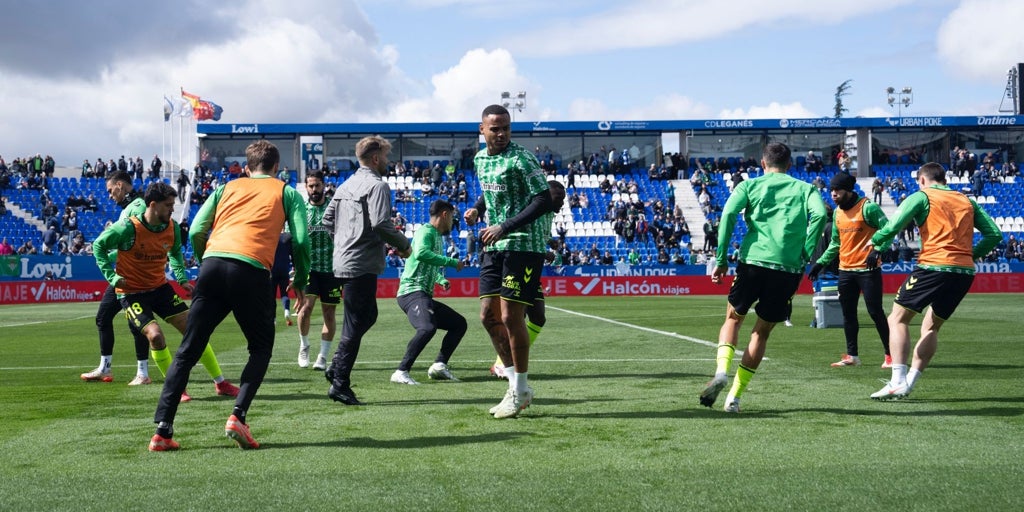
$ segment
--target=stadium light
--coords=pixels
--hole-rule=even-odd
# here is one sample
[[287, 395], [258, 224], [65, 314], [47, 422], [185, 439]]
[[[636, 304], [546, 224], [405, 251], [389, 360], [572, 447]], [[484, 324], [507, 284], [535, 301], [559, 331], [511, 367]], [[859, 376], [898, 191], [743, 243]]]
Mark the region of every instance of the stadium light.
[[508, 91], [503, 91], [501, 94], [501, 100], [500, 104], [504, 107], [510, 110], [512, 121], [515, 121], [515, 112], [519, 110], [520, 114], [526, 107], [526, 91], [520, 91], [514, 95]]
[[910, 106], [913, 102], [913, 91], [911, 86], [905, 86], [898, 90], [891, 86], [886, 88], [887, 98], [887, 104], [891, 107], [895, 106], [898, 111], [898, 118], [900, 118], [900, 124], [902, 124], [901, 120], [902, 116], [902, 108]]

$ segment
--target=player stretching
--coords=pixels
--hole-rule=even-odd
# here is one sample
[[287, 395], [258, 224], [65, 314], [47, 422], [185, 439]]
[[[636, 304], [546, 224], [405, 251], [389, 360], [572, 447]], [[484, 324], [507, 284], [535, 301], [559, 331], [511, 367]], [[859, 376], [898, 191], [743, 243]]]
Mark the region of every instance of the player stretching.
[[454, 217], [454, 206], [443, 200], [436, 200], [429, 206], [430, 222], [417, 228], [412, 245], [412, 249], [401, 276], [397, 297], [398, 304], [416, 330], [398, 367], [389, 380], [394, 383], [414, 385], [418, 383], [408, 374], [416, 360], [438, 329], [446, 331], [439, 353], [427, 373], [430, 379], [456, 381], [448, 366], [448, 362], [467, 330], [467, 321], [460, 313], [433, 298], [435, 284], [441, 285], [447, 291], [451, 285], [444, 276], [443, 267], [451, 267], [460, 272], [464, 267], [461, 259], [444, 256], [443, 237], [451, 233]]
[[[93, 243], [95, 260], [104, 276], [115, 290], [132, 328], [145, 336], [152, 351], [152, 358], [163, 375], [167, 373], [172, 357], [166, 346], [166, 339], [154, 316], [159, 316], [172, 325], [180, 332], [184, 332], [188, 308], [168, 282], [164, 270], [168, 262], [177, 281], [185, 291], [191, 293], [192, 289], [184, 269], [179, 225], [171, 219], [177, 195], [173, 187], [160, 181], [148, 186], [144, 196], [146, 207], [143, 213], [117, 222], [102, 232]], [[239, 389], [225, 380], [212, 346], [207, 346], [200, 360], [214, 381], [217, 395], [236, 396]], [[140, 372], [129, 385], [151, 384], [147, 366], [140, 365]], [[116, 250], [117, 260], [116, 271], [110, 257]], [[190, 401], [189, 395], [183, 391], [181, 401]]]

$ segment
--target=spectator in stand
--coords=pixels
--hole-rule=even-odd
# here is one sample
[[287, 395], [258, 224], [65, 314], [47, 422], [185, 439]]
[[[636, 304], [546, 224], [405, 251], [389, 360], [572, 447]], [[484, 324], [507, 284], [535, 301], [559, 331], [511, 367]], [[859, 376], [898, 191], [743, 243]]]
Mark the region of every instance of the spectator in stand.
[[6, 198], [1, 196], [0, 197], [0, 216], [6, 215], [7, 211], [6, 202]]
[[26, 240], [26, 242], [20, 246], [17, 250], [17, 254], [22, 255], [34, 255], [38, 254], [38, 250], [34, 245], [31, 240]]
[[177, 195], [180, 202], [185, 202], [186, 193], [188, 186], [189, 180], [183, 168], [179, 171], [179, 175], [176, 182], [177, 184]]
[[710, 201], [710, 196], [707, 190], [707, 188], [702, 186], [700, 194], [698, 196], [698, 202], [702, 212], [706, 215], [710, 214], [711, 210]]
[[12, 255], [16, 252], [14, 247], [8, 243], [6, 236], [0, 242], [0, 256], [5, 256]]
[[819, 156], [815, 155], [813, 151], [809, 151], [806, 158], [805, 169], [809, 172], [821, 172], [823, 169], [823, 164], [822, 160]]
[[876, 204], [881, 205], [882, 200], [882, 196], [885, 189], [885, 186], [880, 178], [876, 177], [872, 183], [872, 188], [871, 188], [873, 200]]
[[1018, 165], [1013, 158], [1010, 158], [1007, 163], [1003, 164], [1001, 171], [1003, 176], [1008, 177], [1013, 177], [1019, 175], [1019, 169]]
[[77, 232], [71, 240], [68, 250], [73, 255], [92, 255], [91, 245], [85, 241], [84, 236], [81, 232]]
[[58, 251], [58, 247], [59, 235], [56, 229], [55, 225], [51, 224], [43, 235], [42, 255], [51, 255]]
[[163, 164], [162, 160], [155, 153], [153, 159], [151, 162], [151, 171], [153, 179], [157, 179], [160, 177], [160, 173], [162, 169]]

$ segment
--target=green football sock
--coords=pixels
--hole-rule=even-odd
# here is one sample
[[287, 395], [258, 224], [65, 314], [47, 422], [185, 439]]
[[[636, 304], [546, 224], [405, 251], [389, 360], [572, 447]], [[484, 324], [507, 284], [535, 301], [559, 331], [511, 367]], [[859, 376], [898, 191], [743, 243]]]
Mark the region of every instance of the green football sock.
[[528, 330], [529, 340], [530, 347], [535, 341], [541, 332], [544, 326], [537, 325], [533, 323], [528, 320], [526, 324]]
[[728, 344], [719, 344], [717, 349], [716, 364], [716, 374], [728, 374], [735, 352], [735, 346]]
[[199, 360], [204, 367], [215, 382], [220, 382], [223, 378], [221, 369], [211, 344], [208, 344]]
[[745, 367], [741, 363], [738, 367], [729, 396], [739, 399], [755, 373], [755, 371]]
[[159, 350], [151, 349], [151, 355], [154, 362], [163, 376], [166, 376], [167, 371], [172, 360], [172, 356], [167, 348], [165, 347]]

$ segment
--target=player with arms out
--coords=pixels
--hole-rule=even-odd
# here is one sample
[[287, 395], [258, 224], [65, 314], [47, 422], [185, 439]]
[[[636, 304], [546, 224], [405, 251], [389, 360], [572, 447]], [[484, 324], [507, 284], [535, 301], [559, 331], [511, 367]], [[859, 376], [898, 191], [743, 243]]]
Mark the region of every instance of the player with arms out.
[[[975, 261], [987, 255], [1002, 239], [1002, 234], [992, 218], [972, 199], [946, 186], [945, 170], [939, 163], [924, 164], [917, 172], [917, 180], [920, 190], [910, 195], [903, 201], [891, 222], [874, 234], [870, 241], [870, 253], [866, 261], [869, 266], [877, 265], [879, 249], [888, 247], [894, 237], [913, 220], [920, 228], [921, 248], [915, 268], [898, 290], [888, 321], [892, 359], [892, 377], [884, 387], [869, 396], [877, 400], [900, 399], [910, 394], [922, 372], [926, 369], [936, 351], [939, 331], [968, 292], [974, 279]], [[920, 337], [914, 349], [912, 364], [908, 372], [909, 322], [928, 307], [921, 324]], [[977, 245], [973, 245], [973, 235], [975, 228], [983, 235]]]
[[435, 200], [429, 207], [430, 221], [417, 229], [412, 244], [412, 250], [401, 275], [397, 298], [398, 304], [416, 330], [398, 367], [390, 379], [393, 383], [414, 385], [418, 383], [408, 374], [416, 360], [438, 329], [446, 331], [439, 353], [427, 373], [430, 379], [456, 381], [447, 364], [467, 331], [467, 321], [463, 316], [447, 305], [433, 298], [434, 286], [439, 285], [448, 291], [450, 284], [443, 272], [443, 267], [450, 267], [460, 271], [464, 268], [462, 260], [444, 255], [443, 237], [451, 233], [454, 220], [454, 206], [443, 200]]
[[826, 222], [825, 205], [816, 187], [786, 174], [792, 163], [790, 150], [784, 143], [770, 143], [764, 148], [761, 161], [765, 174], [757, 178], [743, 181], [735, 188], [724, 206], [712, 282], [721, 283], [728, 270], [727, 259], [730, 239], [739, 215], [743, 211], [748, 229], [742, 240], [734, 279], [729, 292], [726, 317], [720, 330], [715, 375], [699, 396], [701, 405], [711, 407], [728, 380], [728, 372], [737, 346], [739, 330], [751, 307], [755, 307], [757, 318], [724, 407], [725, 412], [739, 413], [740, 398], [763, 358], [769, 336], [775, 325], [786, 318], [787, 303], [798, 289], [805, 268], [818, 242]]

